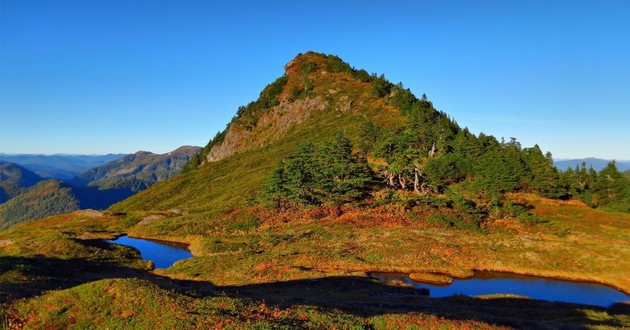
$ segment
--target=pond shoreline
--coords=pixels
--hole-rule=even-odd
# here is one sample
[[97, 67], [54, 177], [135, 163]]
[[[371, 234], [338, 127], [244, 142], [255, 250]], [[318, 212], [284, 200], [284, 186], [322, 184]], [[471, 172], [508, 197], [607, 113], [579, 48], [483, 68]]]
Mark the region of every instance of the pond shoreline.
[[433, 281], [431, 276], [423, 276], [417, 273], [385, 273], [375, 272], [367, 273], [367, 276], [380, 282], [395, 286], [410, 287], [421, 290], [427, 290], [431, 298], [441, 298], [462, 295], [473, 297], [490, 296], [517, 296], [526, 297], [530, 299], [557, 302], [572, 303], [610, 308], [617, 304], [630, 302], [630, 296], [622, 291], [610, 286], [597, 283], [571, 281], [534, 276], [526, 276], [518, 274], [507, 274], [503, 272], [478, 271], [473, 278], [450, 281]]
[[[401, 274], [422, 273], [442, 275], [461, 280], [476, 278], [476, 274], [484, 272], [499, 274], [504, 274], [508, 276], [534, 277], [542, 279], [564, 281], [580, 284], [593, 284], [602, 285], [621, 292], [630, 296], [630, 289], [615, 283], [595, 278], [589, 278], [582, 276], [578, 276], [557, 272], [516, 269], [507, 269], [504, 267], [487, 267], [474, 269], [452, 270], [429, 268], [425, 269], [421, 268], [389, 268], [368, 267], [364, 268], [344, 269], [344, 271], [362, 273], [368, 278], [370, 273], [397, 273]], [[194, 252], [196, 249], [190, 247], [194, 244], [190, 239], [177, 239], [172, 237], [164, 238], [149, 237], [132, 234], [123, 233], [115, 236], [118, 238], [125, 236], [130, 238], [139, 239], [186, 249], [192, 254], [192, 258], [200, 254]], [[321, 267], [316, 269], [326, 272], [328, 270], [339, 271], [343, 269]]]

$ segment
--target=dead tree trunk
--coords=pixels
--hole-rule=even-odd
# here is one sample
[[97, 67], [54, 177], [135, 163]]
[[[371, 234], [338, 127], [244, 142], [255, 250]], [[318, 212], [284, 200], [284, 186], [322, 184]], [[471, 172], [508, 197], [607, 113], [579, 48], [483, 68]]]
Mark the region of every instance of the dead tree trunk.
[[419, 175], [417, 167], [414, 167], [414, 193], [420, 194], [419, 185]]
[[394, 178], [394, 174], [390, 173], [387, 173], [387, 178], [388, 186], [393, 187], [395, 186]]
[[404, 178], [403, 174], [399, 174], [398, 177], [399, 182], [401, 186], [401, 189], [405, 190], [406, 188], [406, 183], [407, 183], [405, 178]]

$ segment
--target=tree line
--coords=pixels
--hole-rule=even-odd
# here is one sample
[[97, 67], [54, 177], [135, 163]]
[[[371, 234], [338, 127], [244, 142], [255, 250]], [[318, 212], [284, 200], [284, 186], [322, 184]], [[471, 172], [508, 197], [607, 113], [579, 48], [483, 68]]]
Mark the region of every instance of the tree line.
[[[317, 147], [310, 143], [303, 144], [288, 158], [278, 163], [265, 192], [266, 196], [278, 206], [284, 203], [319, 204], [328, 202], [345, 203], [360, 200], [374, 191], [386, 188], [392, 191], [406, 192], [411, 196], [436, 196], [458, 201], [486, 214], [501, 212], [501, 206], [512, 206], [505, 198], [505, 193], [518, 192], [534, 193], [548, 198], [581, 200], [591, 207], [603, 207], [630, 212], [630, 180], [618, 171], [613, 161], [600, 172], [581, 167], [563, 172], [554, 167], [551, 153], [543, 154], [538, 145], [524, 149], [515, 138], [505, 141], [481, 133], [477, 136], [462, 128], [445, 114], [434, 109], [432, 103], [424, 96], [418, 100], [407, 88], [387, 82], [384, 77], [372, 77], [373, 93], [386, 98], [389, 103], [397, 107], [407, 120], [401, 127], [390, 128], [380, 127], [368, 120], [363, 123], [356, 147], [342, 134], [323, 146]], [[368, 159], [380, 160], [368, 166]]]

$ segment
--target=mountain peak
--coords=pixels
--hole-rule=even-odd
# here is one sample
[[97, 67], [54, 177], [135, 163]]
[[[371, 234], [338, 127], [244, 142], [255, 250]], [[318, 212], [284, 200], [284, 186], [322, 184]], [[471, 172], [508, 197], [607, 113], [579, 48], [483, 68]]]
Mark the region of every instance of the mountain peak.
[[308, 71], [312, 72], [318, 69], [323, 70], [329, 66], [333, 60], [340, 60], [337, 56], [320, 53], [310, 51], [306, 53], [300, 53], [285, 65], [285, 74], [288, 76], [304, 73], [304, 71]]
[[200, 151], [201, 147], [196, 146], [192, 146], [186, 145], [187, 146], [182, 146], [172, 151], [167, 153], [167, 155], [191, 155], [196, 153]]
[[197, 163], [218, 161], [234, 154], [253, 148], [266, 146], [282, 138], [290, 130], [323, 112], [340, 112], [338, 118], [345, 117], [345, 115], [379, 109], [386, 112], [394, 108], [384, 100], [386, 94], [372, 93], [373, 83], [377, 78], [368, 74], [365, 70], [357, 70], [336, 56], [309, 51], [303, 54], [299, 54], [285, 65], [285, 74], [265, 87], [257, 100], [239, 108], [236, 115], [223, 132], [219, 132], [204, 149], [204, 153]]

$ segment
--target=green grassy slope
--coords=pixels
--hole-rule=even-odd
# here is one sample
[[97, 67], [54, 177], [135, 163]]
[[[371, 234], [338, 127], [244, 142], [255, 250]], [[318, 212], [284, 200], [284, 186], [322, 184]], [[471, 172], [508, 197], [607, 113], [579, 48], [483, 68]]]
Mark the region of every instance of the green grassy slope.
[[[581, 206], [541, 199], [534, 204], [535, 211], [544, 214], [553, 211], [553, 226], [522, 227], [521, 239], [500, 226], [487, 235], [428, 227], [421, 220], [413, 223], [368, 219], [348, 213], [338, 218], [300, 219], [305, 214], [292, 214], [289, 222], [269, 218], [252, 228], [229, 228], [222, 234], [220, 228], [202, 239], [202, 255], [179, 262], [169, 270], [146, 271], [151, 264], [141, 260], [138, 251], [128, 247], [107, 244], [102, 241], [142, 226], [143, 218], [106, 212], [80, 211], [22, 224], [0, 232], [0, 300], [25, 297], [0, 306], [0, 324], [10, 329], [71, 328], [192, 328], [251, 328], [322, 329], [355, 327], [359, 329], [426, 328], [462, 329], [521, 328], [621, 328], [630, 326], [630, 316], [621, 304], [614, 309], [538, 301], [508, 296], [429, 298], [412, 288], [386, 285], [368, 278], [362, 272], [371, 269], [398, 269], [402, 267], [443, 269], [448, 264], [470, 267], [499, 267], [505, 270], [522, 265], [526, 271], [540, 272], [547, 269], [546, 276], [566, 269], [582, 276], [593, 274], [602, 277], [615, 275], [620, 285], [628, 268], [625, 256], [629, 215], [604, 213]], [[560, 237], [553, 233], [559, 230], [565, 233]], [[580, 246], [592, 246], [586, 253]]]
[[[311, 81], [313, 85], [312, 94], [306, 98], [322, 97], [326, 105], [323, 110], [301, 109], [289, 110], [285, 113], [272, 118], [265, 124], [264, 112], [255, 128], [243, 128], [242, 122], [252, 114], [248, 113], [234, 119], [230, 125], [229, 130], [242, 133], [248, 141], [231, 156], [216, 162], [206, 162], [199, 167], [170, 180], [159, 183], [144, 191], [111, 207], [113, 211], [165, 210], [175, 208], [196, 212], [214, 213], [223, 209], [227, 206], [242, 204], [246, 197], [260, 190], [278, 160], [290, 154], [304, 141], [310, 141], [316, 144], [331, 140], [338, 132], [342, 132], [354, 141], [358, 141], [361, 124], [368, 119], [380, 126], [393, 126], [399, 124], [404, 120], [397, 109], [386, 103], [384, 98], [373, 95], [370, 83], [362, 81], [346, 72], [325, 72], [293, 73], [288, 69], [288, 79], [283, 91], [278, 97], [281, 103], [290, 105], [292, 102], [289, 90], [295, 90], [304, 79]], [[273, 127], [283, 125], [295, 111], [309, 111], [308, 119], [292, 126], [282, 136], [273, 136]], [[292, 63], [292, 67], [307, 63], [316, 62], [319, 67], [326, 67], [327, 63], [338, 59], [312, 53], [308, 53], [297, 57]]]
[[[589, 306], [539, 301], [510, 296], [430, 298], [409, 287], [384, 284], [369, 278], [365, 272], [382, 271], [446, 275], [454, 277], [472, 276], [473, 270], [489, 270], [606, 283], [630, 293], [628, 242], [630, 238], [630, 214], [589, 209], [580, 202], [545, 199], [532, 194], [510, 194], [505, 197], [546, 220], [523, 223], [511, 218], [498, 218], [484, 224], [483, 231], [460, 229], [429, 217], [434, 206], [379, 203], [378, 197], [370, 207], [353, 205], [305, 207], [277, 211], [254, 204], [240, 207], [256, 196], [278, 160], [290, 154], [305, 139], [320, 144], [342, 131], [357, 144], [361, 125], [368, 118], [378, 126], [393, 127], [403, 123], [403, 116], [385, 100], [389, 96], [374, 92], [370, 78], [334, 58], [308, 52], [288, 64], [286, 76], [264, 90], [259, 100], [239, 110], [227, 131], [216, 136], [184, 174], [158, 184], [111, 207], [109, 212], [81, 211], [52, 217], [0, 230], [0, 303], [0, 323], [9, 328], [286, 328], [449, 329], [630, 327], [630, 317], [624, 304], [609, 309]], [[150, 270], [150, 263], [141, 260], [137, 250], [102, 242], [122, 234], [187, 243], [194, 256], [166, 269]]]

